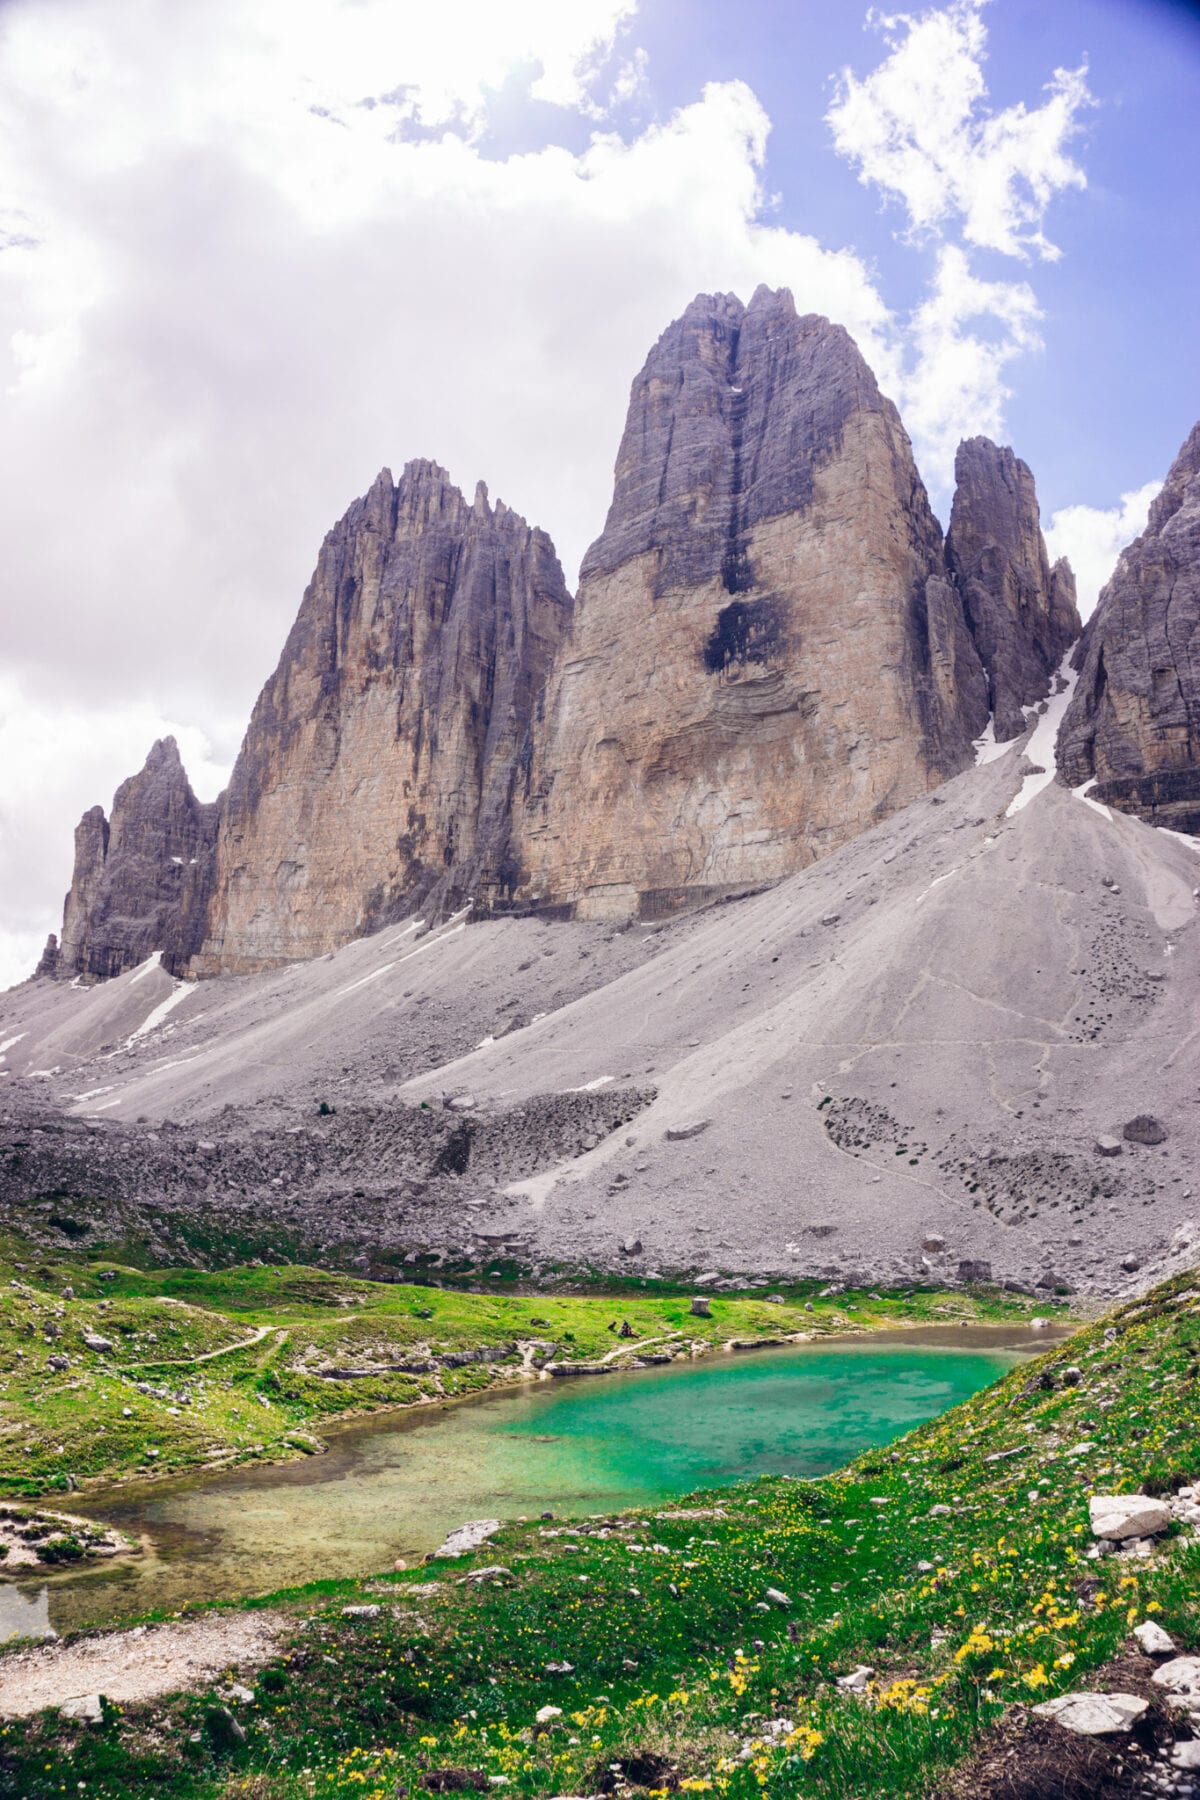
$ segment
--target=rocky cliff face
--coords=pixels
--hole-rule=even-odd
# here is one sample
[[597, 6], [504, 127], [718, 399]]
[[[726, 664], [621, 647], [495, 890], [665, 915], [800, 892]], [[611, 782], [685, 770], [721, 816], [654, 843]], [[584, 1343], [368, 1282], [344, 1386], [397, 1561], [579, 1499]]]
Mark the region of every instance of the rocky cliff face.
[[1145, 533], [1124, 551], [1086, 629], [1077, 659], [1079, 678], [1058, 739], [1061, 774], [1072, 786], [1096, 778], [1094, 797], [1154, 822], [1191, 833], [1200, 832], [1200, 423], [1186, 440], [1151, 510]]
[[570, 619], [571, 603], [551, 541], [502, 504], [491, 506], [482, 483], [470, 504], [436, 464], [414, 461], [396, 484], [386, 469], [328, 536], [280, 662], [258, 701], [231, 780], [221, 824], [209, 931], [196, 973], [251, 971], [322, 953], [421, 906], [449, 907], [472, 897], [486, 902], [513, 889], [518, 873], [510, 827], [515, 796], [526, 777], [548, 669]]
[[[114, 797], [109, 819], [98, 805], [85, 813], [76, 830], [74, 873], [66, 900], [61, 941], [53, 961], [53, 973], [103, 978], [120, 974], [161, 950], [165, 967], [173, 974], [183, 974], [202, 940], [213, 876], [213, 858], [219, 803], [202, 805], [192, 792], [173, 737], [155, 743], [142, 770], [121, 785]], [[38, 972], [49, 972], [46, 957]]]
[[1065, 558], [1050, 566], [1042, 533], [1033, 477], [1026, 463], [982, 436], [960, 443], [955, 462], [956, 487], [946, 547], [947, 564], [962, 597], [970, 631], [987, 672], [997, 742], [1018, 736], [1027, 726], [1022, 710], [1047, 696], [1052, 676], [1081, 632], [1073, 575]]
[[1048, 566], [1031, 475], [1023, 463], [981, 438], [962, 445], [948, 554], [898, 416], [845, 331], [763, 287], [747, 307], [732, 295], [700, 296], [662, 336], [634, 383], [607, 525], [587, 556], [574, 609], [550, 540], [479, 488], [470, 504], [434, 463], [411, 462], [397, 484], [386, 469], [327, 537], [278, 667], [259, 697], [228, 791], [216, 809], [199, 808], [169, 743], [118, 793], [110, 823], [98, 807], [81, 821], [61, 946], [48, 946], [39, 973], [111, 975], [161, 948], [169, 968], [194, 974], [247, 973], [318, 955], [419, 909], [542, 907], [602, 918], [655, 917], [697, 899], [766, 884], [806, 865], [965, 767], [993, 705], [999, 738], [1023, 729], [1022, 707], [1041, 699], [1078, 623], [1069, 568]]
[[521, 818], [530, 899], [572, 904], [582, 916], [654, 915], [685, 897], [771, 881], [805, 864], [965, 766], [988, 713], [987, 684], [944, 564], [942, 541], [898, 416], [845, 331], [816, 316], [797, 317], [790, 294], [759, 289], [748, 308], [732, 295], [700, 296], [657, 342], [633, 387], [607, 525], [585, 560], [574, 625], [551, 684], [530, 794]]

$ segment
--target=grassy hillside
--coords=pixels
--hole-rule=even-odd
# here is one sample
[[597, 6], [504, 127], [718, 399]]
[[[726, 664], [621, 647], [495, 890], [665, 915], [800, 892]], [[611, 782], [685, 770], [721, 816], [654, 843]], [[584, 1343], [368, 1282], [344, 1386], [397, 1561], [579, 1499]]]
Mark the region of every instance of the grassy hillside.
[[[701, 1354], [734, 1339], [753, 1344], [805, 1330], [814, 1334], [908, 1322], [1021, 1318], [1035, 1307], [1021, 1296], [926, 1292], [878, 1297], [853, 1293], [821, 1298], [814, 1284], [786, 1290], [782, 1305], [751, 1295], [713, 1297], [710, 1319], [690, 1315], [689, 1296], [631, 1282], [626, 1291], [523, 1296], [501, 1280], [485, 1293], [409, 1285], [385, 1285], [302, 1267], [252, 1267], [214, 1272], [192, 1268], [144, 1271], [101, 1261], [40, 1263], [18, 1258], [0, 1266], [0, 1497], [37, 1496], [102, 1480], [312, 1453], [327, 1421], [387, 1406], [436, 1403], [518, 1380], [532, 1361], [628, 1363], [633, 1357]], [[464, 1352], [485, 1353], [479, 1362], [455, 1362]]]
[[[1187, 1648], [1200, 1643], [1200, 1546], [1189, 1536], [1168, 1537], [1151, 1558], [1087, 1560], [1089, 1493], [1168, 1487], [1200, 1472], [1200, 1289], [1184, 1276], [1094, 1325], [946, 1416], [826, 1480], [765, 1479], [659, 1511], [561, 1527], [553, 1521], [511, 1526], [473, 1557], [294, 1595], [296, 1634], [285, 1654], [248, 1680], [255, 1699], [232, 1704], [247, 1741], [231, 1744], [217, 1691], [108, 1715], [103, 1727], [80, 1733], [51, 1714], [5, 1731], [0, 1792], [36, 1799], [65, 1792], [186, 1800], [372, 1798], [465, 1786], [522, 1796], [682, 1790], [730, 1797], [935, 1795], [986, 1728], [1011, 1709], [1078, 1685], [1123, 1647], [1135, 1622], [1154, 1616]], [[863, 1662], [875, 1669], [865, 1699], [839, 1692], [833, 1680]]]

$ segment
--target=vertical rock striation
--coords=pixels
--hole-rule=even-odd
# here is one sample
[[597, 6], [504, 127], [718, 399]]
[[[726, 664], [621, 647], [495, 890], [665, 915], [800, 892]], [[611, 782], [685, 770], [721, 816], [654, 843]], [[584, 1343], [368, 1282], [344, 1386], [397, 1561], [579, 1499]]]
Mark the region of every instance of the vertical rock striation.
[[156, 741], [141, 772], [124, 782], [114, 796], [109, 819], [98, 805], [86, 812], [76, 829], [74, 873], [65, 905], [62, 934], [52, 970], [43, 958], [45, 972], [101, 978], [115, 976], [161, 951], [164, 965], [172, 974], [182, 974], [202, 941], [213, 874], [213, 859], [219, 803], [201, 804], [193, 793], [173, 738]]
[[1096, 779], [1095, 797], [1153, 822], [1191, 833], [1200, 833], [1200, 423], [1190, 433], [1151, 508], [1146, 531], [1124, 551], [1087, 627], [1076, 659], [1080, 675], [1058, 739], [1060, 771], [1070, 786]]
[[700, 296], [662, 336], [634, 383], [607, 525], [584, 561], [573, 630], [554, 674], [521, 825], [530, 899], [571, 904], [583, 915], [650, 916], [691, 896], [771, 881], [809, 862], [967, 765], [972, 738], [987, 722], [987, 684], [945, 567], [942, 542], [900, 421], [846, 331], [818, 316], [797, 317], [790, 293], [759, 289], [747, 309], [734, 295]]
[[322, 953], [421, 906], [452, 906], [472, 897], [488, 902], [511, 891], [519, 878], [510, 826], [515, 795], [528, 771], [547, 672], [570, 618], [570, 598], [550, 539], [500, 503], [492, 508], [482, 482], [470, 504], [436, 464], [409, 463], [397, 484], [386, 469], [329, 534], [277, 669], [259, 697], [232, 777], [221, 822], [210, 927], [197, 973], [247, 972]]
[[1018, 736], [1027, 728], [1023, 710], [1048, 695], [1052, 676], [1081, 630], [1072, 571], [1064, 558], [1050, 566], [1042, 533], [1033, 476], [1025, 463], [983, 436], [961, 442], [955, 460], [956, 487], [946, 545], [946, 561], [960, 593], [973, 640], [987, 673], [997, 742]]

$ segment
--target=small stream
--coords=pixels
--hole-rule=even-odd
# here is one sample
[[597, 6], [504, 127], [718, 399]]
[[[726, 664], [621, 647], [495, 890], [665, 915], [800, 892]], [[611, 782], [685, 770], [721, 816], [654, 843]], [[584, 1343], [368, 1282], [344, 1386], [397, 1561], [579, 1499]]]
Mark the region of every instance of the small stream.
[[115, 1622], [154, 1609], [384, 1570], [436, 1548], [448, 1530], [470, 1518], [587, 1514], [672, 1500], [699, 1487], [720, 1485], [769, 1472], [815, 1477], [947, 1410], [1005, 1373], [1022, 1354], [1048, 1348], [1048, 1337], [1012, 1327], [932, 1328], [727, 1356], [595, 1380], [543, 1383], [441, 1408], [387, 1414], [330, 1432], [328, 1454], [303, 1461], [117, 1489], [70, 1508], [117, 1525], [141, 1542], [143, 1554], [93, 1569], [0, 1584], [0, 1637]]

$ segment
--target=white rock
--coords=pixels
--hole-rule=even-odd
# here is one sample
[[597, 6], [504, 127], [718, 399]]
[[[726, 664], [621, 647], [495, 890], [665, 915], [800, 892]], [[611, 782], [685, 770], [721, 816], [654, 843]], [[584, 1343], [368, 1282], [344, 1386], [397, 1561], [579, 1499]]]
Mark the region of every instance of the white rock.
[[1184, 1656], [1175, 1658], [1159, 1667], [1152, 1676], [1154, 1683], [1167, 1689], [1174, 1694], [1191, 1695], [1200, 1692], [1200, 1657]]
[[475, 1549], [501, 1529], [501, 1521], [493, 1519], [482, 1519], [467, 1522], [450, 1533], [434, 1554], [439, 1557], [455, 1557], [463, 1555]]
[[103, 1722], [103, 1706], [101, 1696], [97, 1693], [69, 1698], [60, 1703], [59, 1710], [64, 1718], [72, 1719], [89, 1724], [98, 1724]]
[[836, 1679], [836, 1686], [843, 1691], [856, 1694], [865, 1692], [875, 1671], [872, 1667], [865, 1665], [859, 1665], [849, 1673]]
[[343, 1617], [374, 1618], [379, 1616], [381, 1608], [378, 1604], [346, 1605], [341, 1610]]
[[1200, 1740], [1193, 1739], [1176, 1742], [1171, 1751], [1171, 1762], [1174, 1767], [1187, 1770], [1200, 1769]]
[[1060, 1696], [1035, 1706], [1032, 1710], [1036, 1716], [1052, 1719], [1064, 1728], [1081, 1735], [1102, 1735], [1129, 1731], [1133, 1722], [1147, 1710], [1149, 1701], [1123, 1693], [1105, 1694], [1077, 1692]]
[[457, 1585], [461, 1586], [473, 1583], [481, 1583], [488, 1580], [511, 1577], [512, 1570], [503, 1565], [489, 1565], [472, 1571], [458, 1581]]
[[535, 1721], [540, 1724], [545, 1724], [562, 1716], [562, 1708], [551, 1705], [544, 1705], [535, 1713]]
[[792, 1604], [789, 1596], [783, 1591], [770, 1586], [765, 1592], [765, 1599], [778, 1606], [789, 1608]]
[[1089, 1502], [1091, 1527], [1095, 1537], [1122, 1540], [1154, 1535], [1166, 1529], [1172, 1519], [1169, 1507], [1161, 1501], [1142, 1494], [1125, 1495], [1094, 1495]]
[[1176, 1647], [1172, 1639], [1155, 1620], [1146, 1620], [1134, 1629], [1133, 1635], [1143, 1651], [1148, 1655], [1159, 1656], [1174, 1654]]

